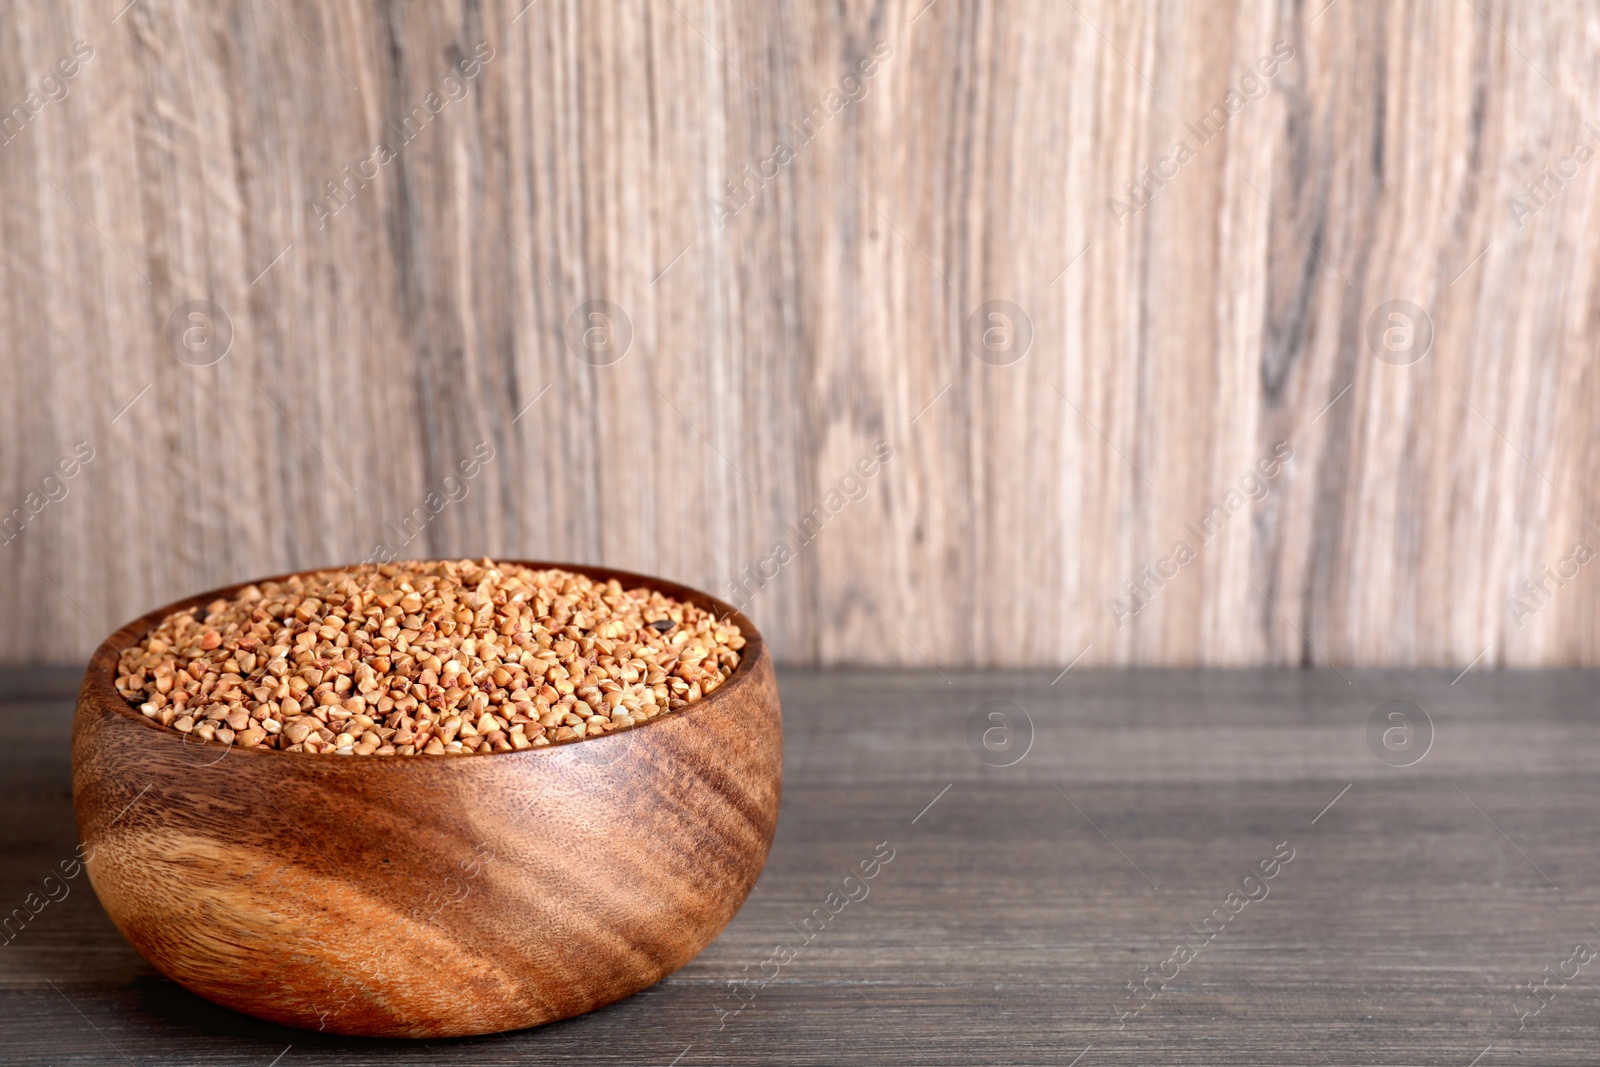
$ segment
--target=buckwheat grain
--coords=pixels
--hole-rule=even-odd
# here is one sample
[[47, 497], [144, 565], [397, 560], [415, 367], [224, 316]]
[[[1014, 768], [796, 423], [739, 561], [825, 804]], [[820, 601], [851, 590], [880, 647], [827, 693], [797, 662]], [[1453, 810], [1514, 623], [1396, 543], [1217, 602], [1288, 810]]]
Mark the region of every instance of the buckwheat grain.
[[122, 696], [146, 717], [184, 733], [240, 746], [350, 755], [403, 755], [513, 751], [608, 734], [681, 709], [721, 686], [737, 667], [745, 641], [736, 624], [647, 588], [632, 588], [557, 569], [539, 570], [483, 559], [372, 564], [247, 586], [232, 597], [166, 616], [148, 636], [121, 654], [115, 685]]

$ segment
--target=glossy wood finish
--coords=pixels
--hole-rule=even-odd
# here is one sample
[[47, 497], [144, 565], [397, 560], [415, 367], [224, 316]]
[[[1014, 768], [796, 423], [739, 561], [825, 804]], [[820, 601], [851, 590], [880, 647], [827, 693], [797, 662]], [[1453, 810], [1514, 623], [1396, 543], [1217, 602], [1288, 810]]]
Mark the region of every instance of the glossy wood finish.
[[[748, 641], [739, 668], [721, 688], [685, 710], [605, 737], [518, 752], [458, 757], [348, 757], [240, 749], [197, 741], [141, 718], [111, 686], [116, 654], [170, 611], [232, 592], [203, 593], [149, 614], [119, 630], [95, 653], [81, 685], [72, 745], [74, 800], [90, 878], [106, 910], [134, 947], [165, 975], [217, 1003], [278, 1023], [335, 1033], [398, 1037], [457, 1036], [520, 1028], [580, 1014], [648, 987], [695, 957], [730, 921], [760, 874], [776, 826], [781, 780], [781, 719], [770, 655], [748, 619], [737, 617]], [[647, 585], [725, 614], [728, 606], [674, 584], [597, 568], [576, 568], [594, 576]]]

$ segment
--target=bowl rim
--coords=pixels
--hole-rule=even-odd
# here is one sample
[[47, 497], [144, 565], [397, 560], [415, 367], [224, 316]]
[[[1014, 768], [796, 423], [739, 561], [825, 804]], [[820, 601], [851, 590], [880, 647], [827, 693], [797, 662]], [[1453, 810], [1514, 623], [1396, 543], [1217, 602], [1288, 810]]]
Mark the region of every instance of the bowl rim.
[[[710, 611], [722, 620], [734, 621], [746, 643], [734, 672], [717, 689], [677, 711], [665, 713], [596, 738], [572, 738], [522, 750], [464, 753], [346, 756], [333, 752], [305, 753], [265, 747], [246, 748], [227, 742], [200, 740], [197, 744], [255, 756], [325, 759], [363, 763], [371, 761], [402, 761], [407, 764], [431, 765], [432, 761], [539, 755], [578, 745], [603, 745], [612, 739], [664, 722], [680, 719], [731, 698], [734, 689], [746, 684], [767, 652], [764, 638], [748, 617], [731, 605], [696, 588], [654, 576], [602, 565], [531, 560], [478, 557], [473, 562], [489, 558], [498, 566], [517, 566], [537, 570], [560, 569], [601, 581], [616, 580], [627, 588], [642, 586]], [[123, 718], [191, 744], [188, 735], [144, 716], [116, 690], [114, 683], [121, 652], [138, 642], [169, 615], [222, 598], [230, 597], [247, 586], [282, 581], [295, 577], [383, 564], [367, 561], [336, 566], [315, 567], [247, 580], [188, 596], [141, 615], [112, 632], [91, 654], [80, 693], [80, 706], [84, 696], [95, 698]], [[391, 560], [392, 565], [419, 562], [463, 562], [471, 557], [431, 557], [424, 559]]]

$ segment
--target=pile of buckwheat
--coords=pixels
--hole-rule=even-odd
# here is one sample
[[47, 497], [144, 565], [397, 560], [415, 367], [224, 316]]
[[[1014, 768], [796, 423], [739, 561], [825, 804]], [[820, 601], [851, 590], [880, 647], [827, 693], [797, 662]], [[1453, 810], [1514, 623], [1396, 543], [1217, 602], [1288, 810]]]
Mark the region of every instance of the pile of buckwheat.
[[556, 569], [538, 570], [483, 559], [372, 564], [247, 586], [233, 597], [173, 614], [120, 656], [116, 688], [144, 716], [185, 733], [238, 746], [359, 755], [470, 753], [519, 750], [609, 733], [680, 709], [718, 688], [736, 668], [745, 641], [736, 624], [647, 588], [631, 588]]

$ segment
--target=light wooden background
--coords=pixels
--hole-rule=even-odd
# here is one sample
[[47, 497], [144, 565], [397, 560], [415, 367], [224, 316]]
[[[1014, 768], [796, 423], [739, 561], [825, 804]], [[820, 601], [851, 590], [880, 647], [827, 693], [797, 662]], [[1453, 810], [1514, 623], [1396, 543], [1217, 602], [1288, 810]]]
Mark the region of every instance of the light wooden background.
[[[895, 456], [750, 603], [786, 662], [967, 665], [1170, 664], [1421, 664], [1451, 668], [1600, 662], [1600, 581], [1588, 566], [1520, 620], [1506, 601], [1583, 541], [1600, 550], [1596, 403], [1598, 165], [1561, 162], [1580, 140], [1600, 150], [1600, 14], [1580, 3], [1117, 3], [1101, 0], [722, 3], [715, 0], [426, 4], [21, 0], [0, 21], [0, 112], [10, 113], [79, 39], [94, 57], [0, 149], [0, 490], [9, 513], [83, 440], [96, 457], [0, 551], [0, 661], [75, 661], [125, 618], [185, 593], [253, 575], [362, 558], [484, 441], [496, 456], [404, 553], [571, 558], [659, 573], [722, 593], [881, 440]], [[311, 203], [482, 42], [495, 51], [462, 100], [450, 103], [321, 230]], [[1376, 360], [1365, 338], [1374, 309], [1399, 298], [1426, 309], [1436, 332], [1427, 356], [1407, 367]], [[597, 298], [625, 308], [634, 340], [620, 363], [588, 366], [563, 341], [570, 313]], [[232, 320], [232, 349], [209, 368], [180, 363], [165, 336], [175, 307], [211, 299]], [[1033, 339], [1020, 361], [992, 366], [963, 349], [968, 316], [994, 299], [1023, 308]], [[1295, 457], [1208, 545], [1185, 531], [1282, 440]], [[1295, 50], [1270, 85], [1204, 145], [1188, 130], [1282, 40]], [[1119, 628], [1105, 602], [1183, 537], [1199, 552]], [[893, 55], [805, 145], [788, 132], [880, 44]], [[711, 201], [782, 140], [795, 155], [720, 229]], [[1182, 138], [1195, 154], [1129, 218], [1107, 202]], [[1507, 203], [1544, 169], [1571, 175], [1523, 218]]]

